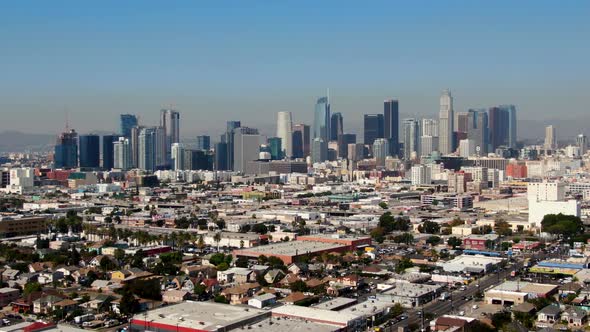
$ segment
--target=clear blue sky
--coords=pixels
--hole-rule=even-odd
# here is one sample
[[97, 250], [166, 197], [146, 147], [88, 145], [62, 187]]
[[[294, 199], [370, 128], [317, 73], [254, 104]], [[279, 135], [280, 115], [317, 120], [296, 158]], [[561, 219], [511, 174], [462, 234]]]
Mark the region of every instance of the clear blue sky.
[[56, 133], [64, 127], [64, 107], [69, 110], [71, 125], [81, 131], [117, 129], [119, 112], [138, 113], [145, 124], [156, 124], [160, 107], [171, 102], [183, 113], [183, 137], [200, 133], [216, 134], [222, 130], [226, 119], [242, 120], [247, 125], [273, 129], [276, 111], [292, 111], [295, 122], [311, 122], [314, 100], [330, 87], [334, 111], [343, 112], [346, 127], [354, 130], [360, 126], [361, 114], [381, 112], [383, 98], [399, 98], [402, 116], [436, 116], [438, 95], [443, 88], [451, 88], [456, 98], [456, 111], [505, 103], [518, 104], [521, 119], [590, 118], [587, 97], [590, 87], [589, 1], [203, 1], [20, 1], [0, 1], [0, 111], [3, 115], [0, 130], [14, 129], [29, 132]]

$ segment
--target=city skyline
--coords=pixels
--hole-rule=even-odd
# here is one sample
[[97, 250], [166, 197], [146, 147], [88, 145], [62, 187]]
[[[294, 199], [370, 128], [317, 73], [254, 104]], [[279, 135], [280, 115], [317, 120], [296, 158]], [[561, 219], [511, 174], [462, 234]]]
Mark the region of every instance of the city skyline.
[[[501, 104], [516, 104], [522, 120], [540, 120], [549, 125], [558, 117], [577, 120], [586, 117], [585, 92], [590, 86], [587, 63], [588, 49], [571, 33], [588, 31], [589, 25], [584, 15], [589, 5], [584, 2], [573, 2], [556, 7], [544, 2], [498, 2], [482, 5], [459, 1], [448, 4], [430, 2], [428, 6], [382, 2], [360, 5], [338, 2], [314, 3], [313, 11], [304, 3], [299, 6], [254, 3], [250, 6], [232, 2], [232, 10], [180, 1], [175, 8], [152, 4], [122, 6], [107, 2], [82, 9], [73, 2], [58, 4], [35, 4], [38, 14], [49, 20], [41, 29], [25, 2], [2, 4], [0, 15], [7, 30], [5, 50], [0, 57], [5, 79], [0, 87], [0, 112], [12, 112], [10, 121], [0, 123], [0, 131], [13, 130], [34, 133], [57, 133], [63, 129], [67, 110], [72, 126], [83, 134], [97, 128], [106, 131], [116, 131], [116, 117], [123, 113], [137, 114], [143, 124], [158, 125], [157, 110], [173, 103], [190, 126], [184, 126], [182, 136], [215, 135], [224, 119], [257, 119], [249, 125], [261, 128], [271, 127], [276, 111], [292, 112], [294, 122], [312, 124], [313, 115], [308, 110], [327, 87], [331, 89], [330, 101], [334, 112], [341, 112], [352, 129], [360, 128], [363, 113], [378, 113], [385, 98], [400, 99], [400, 117], [429, 117], [438, 110], [437, 99], [441, 89], [450, 88], [456, 98], [455, 112]], [[334, 14], [319, 20], [322, 9], [328, 9]], [[155, 16], [161, 15], [165, 24], [153, 25]]]

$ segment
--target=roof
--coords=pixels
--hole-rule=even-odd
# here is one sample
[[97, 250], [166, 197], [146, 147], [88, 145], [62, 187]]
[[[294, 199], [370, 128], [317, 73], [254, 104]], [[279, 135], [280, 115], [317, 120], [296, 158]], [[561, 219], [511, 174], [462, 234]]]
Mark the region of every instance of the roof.
[[358, 318], [358, 316], [350, 313], [343, 313], [319, 308], [298, 306], [294, 305], [285, 305], [272, 309], [272, 316], [283, 316], [306, 319], [313, 321], [321, 321], [328, 324], [332, 324], [338, 326], [347, 326], [349, 322]]
[[239, 256], [254, 256], [258, 257], [259, 255], [274, 256], [295, 256], [324, 251], [333, 250], [345, 247], [345, 245], [340, 244], [328, 243], [313, 241], [290, 241], [286, 242], [283, 242], [244, 249], [236, 250], [233, 252]]
[[532, 304], [528, 302], [524, 302], [512, 308], [512, 311], [527, 313], [533, 311], [536, 307]]
[[197, 329], [205, 331], [217, 331], [247, 321], [253, 321], [270, 315], [268, 311], [229, 305], [211, 302], [197, 302], [188, 301], [177, 304], [163, 307], [148, 311], [144, 314], [135, 316], [130, 323], [136, 325], [143, 326], [144, 322], [153, 322], [169, 326], [172, 330], [177, 327], [182, 328]]
[[271, 300], [272, 299], [276, 299], [276, 296], [274, 294], [266, 293], [265, 294], [259, 295], [252, 298], [253, 299], [261, 301]]
[[301, 292], [294, 292], [289, 295], [281, 300], [281, 302], [288, 303], [296, 303], [298, 302], [306, 299], [310, 297], [306, 295]]
[[560, 313], [561, 311], [561, 309], [556, 305], [548, 305], [540, 310], [539, 313], [540, 314], [542, 313], [548, 315], [556, 315]]

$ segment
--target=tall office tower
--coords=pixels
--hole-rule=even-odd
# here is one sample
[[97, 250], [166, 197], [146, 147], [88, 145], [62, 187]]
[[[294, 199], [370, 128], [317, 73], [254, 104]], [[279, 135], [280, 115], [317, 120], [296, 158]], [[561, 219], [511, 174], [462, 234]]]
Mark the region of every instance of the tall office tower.
[[278, 137], [270, 137], [272, 138], [268, 138], [268, 145], [270, 149], [271, 157], [272, 160], [279, 160], [283, 159], [284, 153], [283, 155], [282, 138]]
[[317, 152], [311, 152], [319, 156], [325, 156], [327, 159], [328, 151], [327, 152], [330, 133], [330, 123], [331, 119], [330, 114], [330, 106], [329, 102], [328, 97], [322, 97], [317, 100], [315, 107], [314, 115], [313, 138], [320, 138], [326, 144], [315, 144], [319, 147], [323, 147], [327, 150], [317, 154]]
[[460, 157], [467, 158], [468, 158], [475, 155], [476, 153], [476, 146], [475, 142], [471, 139], [464, 139], [459, 141], [459, 153]]
[[478, 110], [470, 109], [468, 112], [468, 118], [467, 139], [472, 140], [475, 145], [476, 153], [480, 155], [484, 155], [488, 153], [489, 138], [489, 134], [488, 115], [485, 109]]
[[349, 134], [343, 133], [345, 134], [341, 134], [338, 138], [338, 157], [340, 158], [347, 159], [348, 157], [348, 145], [351, 144], [355, 144], [356, 142], [356, 134]]
[[185, 150], [184, 146], [180, 143], [173, 143], [171, 149], [172, 169], [175, 170], [183, 170], [184, 164], [184, 154]]
[[165, 159], [167, 163], [170, 159], [171, 149], [172, 143], [180, 143], [180, 136], [179, 125], [180, 115], [178, 111], [170, 109], [162, 109], [160, 112], [160, 127], [162, 127], [164, 132], [165, 138], [164, 142], [165, 146]]
[[517, 120], [516, 109], [515, 105], [501, 105], [498, 107], [508, 113], [508, 147], [513, 149], [517, 147]]
[[171, 152], [171, 145], [169, 148], [166, 143], [166, 138], [165, 129], [162, 127], [156, 127], [156, 169], [169, 167], [171, 162], [170, 158], [167, 154]]
[[102, 168], [106, 170], [111, 170], [114, 166], [114, 148], [113, 144], [119, 140], [119, 136], [115, 135], [104, 135], [102, 138]]
[[234, 170], [234, 129], [241, 127], [241, 121], [226, 121], [226, 132], [222, 140], [223, 142], [227, 143], [227, 170]]
[[399, 154], [399, 104], [398, 100], [384, 100], [384, 120], [383, 137], [389, 140], [390, 155], [394, 156]]
[[468, 127], [468, 121], [469, 123], [468, 116], [469, 116], [468, 112], [457, 112], [455, 116], [456, 116], [456, 124], [455, 131], [459, 133], [467, 133]]
[[419, 149], [420, 139], [419, 133], [420, 131], [419, 126], [419, 122], [415, 119], [404, 119], [402, 123], [403, 134], [404, 140], [404, 148], [403, 155], [405, 160], [409, 160], [413, 158], [414, 154], [417, 158], [420, 154], [420, 147]]
[[510, 114], [507, 110], [500, 107], [491, 107], [488, 111], [490, 146], [492, 151], [495, 151], [498, 147], [502, 146], [509, 147], [509, 139], [510, 123], [509, 118]]
[[376, 161], [376, 166], [385, 166], [385, 161], [386, 157], [390, 155], [390, 151], [389, 144], [388, 140], [383, 138], [379, 138], [374, 141], [373, 146], [373, 155]]
[[66, 132], [61, 133], [58, 137], [56, 143], [54, 154], [54, 164], [55, 168], [76, 168], [78, 165], [78, 135], [75, 130], [67, 130], [66, 128]]
[[197, 150], [187, 149], [183, 151], [184, 153], [183, 158], [184, 162], [182, 168], [186, 170], [213, 170], [213, 162], [212, 157], [207, 151], [203, 150]]
[[246, 169], [246, 165], [250, 162], [258, 159], [259, 155], [261, 137], [257, 129], [245, 127], [240, 127], [235, 129], [234, 130], [234, 154], [234, 171], [242, 172]]
[[588, 141], [587, 136], [586, 136], [583, 134], [579, 134], [576, 138], [576, 143], [580, 150], [580, 155], [584, 156], [583, 155], [588, 151]]
[[438, 120], [436, 119], [430, 119], [424, 118], [426, 119], [422, 119], [420, 129], [420, 136], [431, 136], [438, 137], [439, 135], [439, 127]]
[[414, 185], [427, 185], [431, 184], [431, 171], [432, 169], [426, 165], [414, 165], [411, 169], [411, 184]]
[[439, 145], [439, 137], [437, 136], [421, 136], [420, 139], [420, 155], [422, 156], [426, 156], [430, 155], [438, 149]]
[[215, 169], [218, 170], [227, 170], [228, 168], [227, 158], [228, 154], [227, 150], [228, 146], [229, 145], [225, 142], [219, 142], [215, 144]]
[[131, 168], [138, 168], [139, 166], [139, 135], [141, 131], [144, 127], [140, 126], [136, 126], [131, 129], [130, 145], [131, 143]]
[[100, 168], [100, 137], [97, 135], [79, 135], [79, 166], [82, 168]]
[[131, 168], [131, 145], [129, 139], [123, 137], [119, 137], [118, 140], [112, 143], [114, 155], [113, 166], [112, 168], [124, 170], [127, 170]]
[[137, 167], [140, 169], [152, 172], [155, 171], [158, 164], [157, 159], [158, 159], [157, 155], [159, 151], [158, 127], [145, 127], [140, 130], [138, 137], [138, 163]]
[[364, 145], [372, 145], [375, 139], [380, 138], [384, 138], [384, 114], [364, 114]]
[[320, 163], [326, 161], [328, 158], [328, 149], [326, 141], [325, 141], [320, 137], [315, 137], [312, 142], [311, 161], [313, 163]]
[[120, 119], [121, 135], [128, 138], [131, 136], [131, 132], [132, 128], [137, 126], [138, 125], [138, 121], [136, 116], [131, 114], [120, 114]]
[[330, 130], [330, 141], [337, 141], [339, 136], [339, 135], [343, 134], [343, 117], [341, 113], [340, 112], [336, 112], [331, 115]]
[[210, 141], [210, 136], [206, 135], [198, 135], [196, 138], [196, 149], [199, 150], [210, 150], [211, 146]]
[[556, 135], [556, 130], [554, 126], [550, 125], [545, 128], [545, 132], [544, 149], [547, 150], [553, 150], [557, 148]]
[[440, 96], [439, 127], [439, 152], [444, 155], [454, 153], [453, 144], [453, 127], [454, 117], [453, 102], [453, 98], [449, 90], [444, 90]]
[[292, 129], [292, 119], [291, 112], [278, 112], [277, 117], [277, 137], [281, 139], [281, 143], [283, 151], [282, 155], [290, 159], [293, 155], [292, 142], [293, 127]]
[[298, 158], [302, 158], [306, 157], [310, 155], [310, 126], [303, 124], [298, 124], [293, 127], [293, 157]]

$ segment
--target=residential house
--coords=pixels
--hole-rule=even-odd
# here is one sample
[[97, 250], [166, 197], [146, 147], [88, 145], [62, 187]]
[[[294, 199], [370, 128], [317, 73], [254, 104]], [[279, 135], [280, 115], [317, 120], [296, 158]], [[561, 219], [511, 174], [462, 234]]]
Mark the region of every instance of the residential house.
[[290, 264], [287, 268], [288, 271], [297, 275], [304, 273], [308, 271], [308, 267], [307, 264], [300, 262], [297, 262]]
[[114, 271], [112, 272], [110, 277], [112, 281], [116, 282], [120, 282], [125, 279], [131, 276], [132, 275], [131, 271], [127, 270], [117, 270], [119, 271]]
[[63, 279], [63, 272], [59, 271], [56, 271], [47, 270], [40, 272], [38, 278], [38, 282], [43, 285], [50, 284], [54, 282], [58, 282]]
[[248, 300], [248, 305], [256, 308], [260, 309], [274, 305], [276, 302], [277, 297], [273, 294], [265, 293], [266, 294], [259, 295], [252, 298]]
[[3, 281], [16, 280], [17, 276], [21, 273], [19, 270], [15, 270], [9, 268], [4, 271], [3, 271], [1, 276]]
[[264, 275], [264, 277], [265, 281], [269, 284], [274, 284], [278, 282], [285, 277], [285, 273], [282, 270], [278, 269], [274, 269], [269, 271]]
[[168, 303], [177, 303], [190, 299], [190, 294], [188, 291], [184, 290], [168, 290], [162, 293], [162, 301]]
[[225, 271], [217, 271], [217, 280], [221, 283], [246, 283], [255, 281], [256, 277], [253, 271], [246, 268], [235, 267], [229, 269]]
[[105, 291], [110, 289], [110, 287], [108, 287], [114, 283], [108, 280], [102, 280], [98, 279], [94, 281], [93, 281], [91, 285], [91, 288], [96, 291]]
[[537, 326], [549, 326], [546, 324], [553, 324], [559, 322], [560, 318], [561, 310], [558, 305], [549, 305], [539, 310], [537, 317]]
[[56, 309], [61, 309], [64, 313], [68, 313], [73, 311], [79, 307], [78, 302], [70, 299], [64, 299], [64, 300], [54, 303], [53, 307]]
[[96, 312], [102, 312], [107, 311], [111, 306], [111, 302], [116, 299], [111, 295], [99, 294], [93, 299], [85, 303], [81, 304], [81, 306], [89, 310]]
[[242, 284], [222, 290], [221, 295], [225, 296], [229, 303], [233, 305], [242, 304], [258, 290], [260, 289], [260, 285], [257, 283], [245, 283], [247, 284]]
[[54, 304], [59, 302], [63, 300], [63, 298], [55, 295], [48, 295], [38, 298], [37, 300], [33, 301], [33, 313], [38, 314], [46, 314], [50, 313], [53, 309]]
[[312, 298], [312, 296], [305, 295], [304, 293], [300, 292], [293, 292], [279, 301], [287, 305], [295, 305], [301, 302]]
[[566, 309], [561, 315], [561, 319], [567, 322], [569, 327], [579, 327], [585, 325], [587, 321], [587, 312], [580, 308], [571, 306]]

